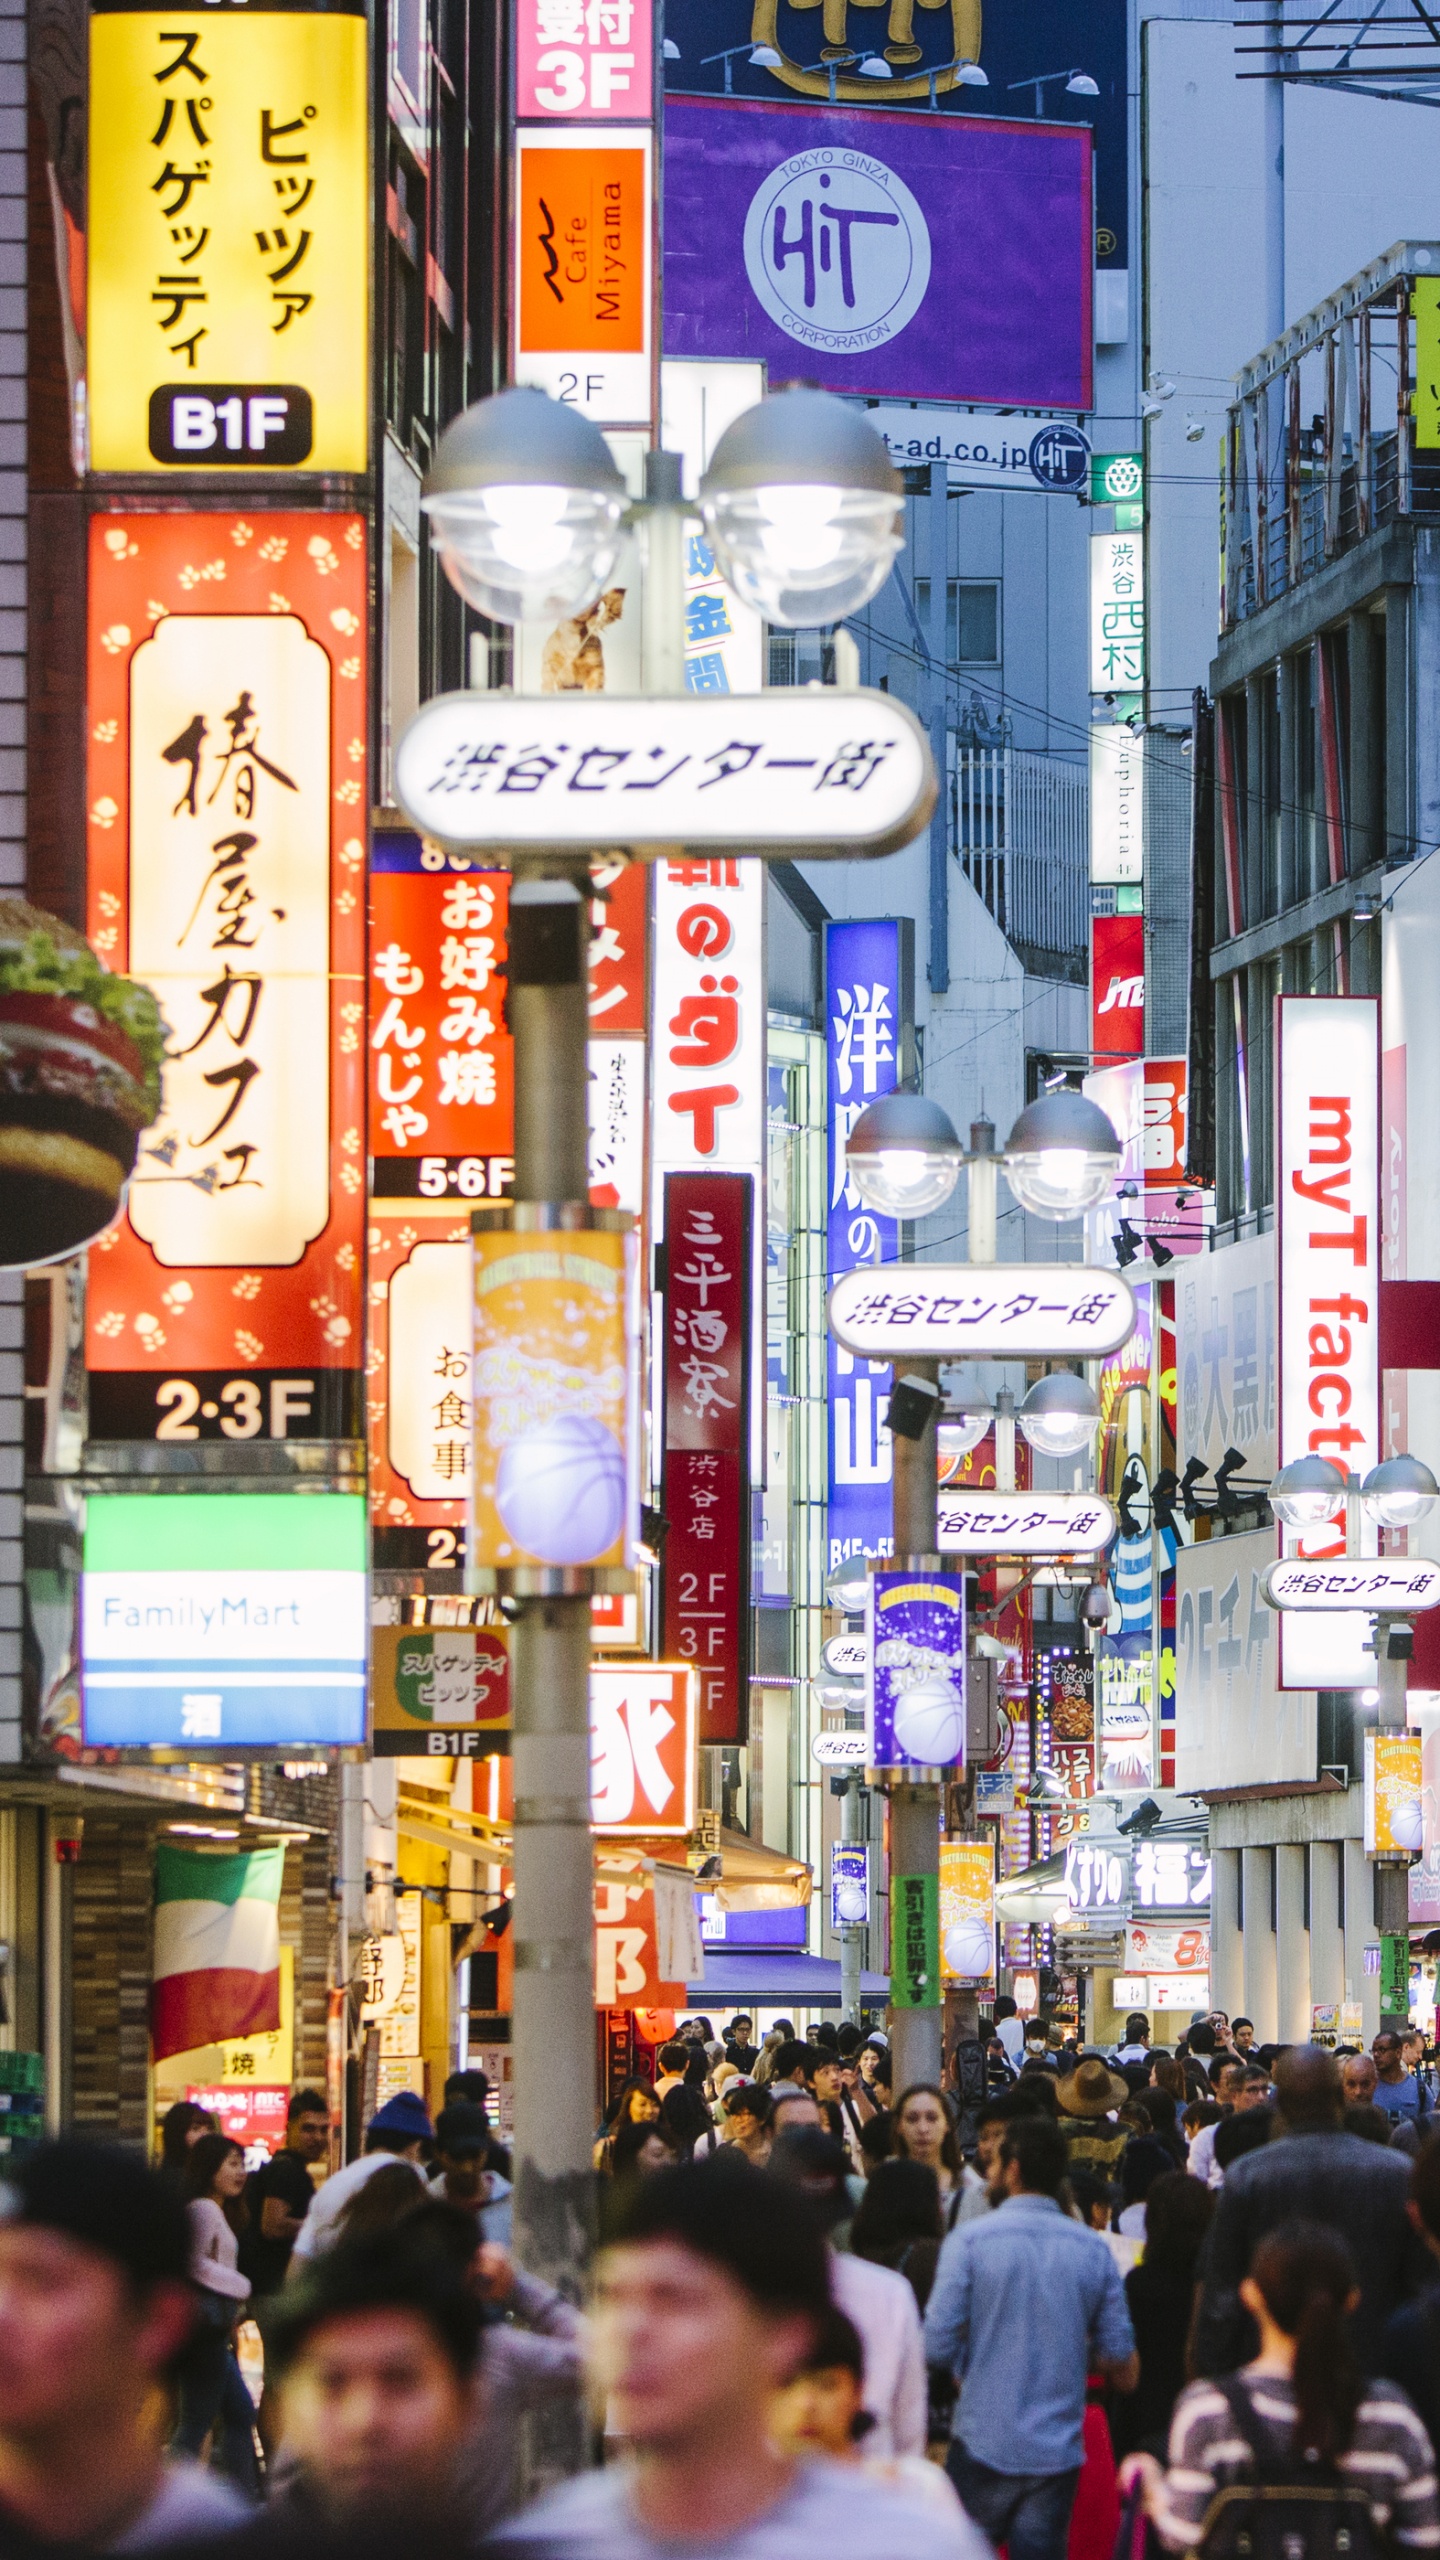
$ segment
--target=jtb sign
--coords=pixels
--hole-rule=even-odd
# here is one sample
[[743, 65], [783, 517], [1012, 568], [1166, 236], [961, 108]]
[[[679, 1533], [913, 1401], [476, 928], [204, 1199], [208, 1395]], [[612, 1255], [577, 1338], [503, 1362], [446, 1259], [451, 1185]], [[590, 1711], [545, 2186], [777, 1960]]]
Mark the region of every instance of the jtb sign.
[[[828, 1164], [827, 1262], [831, 1282], [857, 1267], [896, 1260], [898, 1223], [865, 1207], [848, 1176], [844, 1146], [866, 1104], [894, 1089], [899, 1077], [902, 1042], [907, 1039], [913, 969], [913, 928], [907, 919], [829, 923], [826, 929]], [[859, 1359], [830, 1333], [827, 1348], [829, 1560], [833, 1567], [853, 1553], [882, 1554], [891, 1546], [891, 1444], [881, 1419], [890, 1387], [887, 1361]]]

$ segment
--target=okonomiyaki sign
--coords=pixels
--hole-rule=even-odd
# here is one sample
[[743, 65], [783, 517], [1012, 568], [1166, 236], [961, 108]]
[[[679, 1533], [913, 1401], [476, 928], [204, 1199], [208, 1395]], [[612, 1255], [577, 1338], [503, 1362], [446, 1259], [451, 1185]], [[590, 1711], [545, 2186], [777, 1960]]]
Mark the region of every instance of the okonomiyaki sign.
[[928, 225], [914, 194], [885, 162], [859, 152], [826, 147], [800, 153], [769, 172], [751, 199], [745, 226], [744, 257], [750, 285], [771, 321], [801, 343], [835, 353], [853, 353], [882, 344], [903, 330], [918, 310], [931, 278], [931, 246]]

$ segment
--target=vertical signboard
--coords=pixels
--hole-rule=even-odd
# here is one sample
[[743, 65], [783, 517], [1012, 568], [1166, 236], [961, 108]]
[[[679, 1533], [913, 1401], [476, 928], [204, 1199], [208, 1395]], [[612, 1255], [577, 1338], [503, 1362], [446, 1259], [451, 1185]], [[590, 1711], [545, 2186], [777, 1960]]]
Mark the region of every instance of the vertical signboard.
[[837, 1841], [830, 1845], [830, 1910], [832, 1930], [838, 1934], [844, 1927], [866, 1925], [870, 1917], [869, 1852], [867, 1844]]
[[1144, 737], [1124, 723], [1107, 723], [1093, 726], [1090, 733], [1090, 874], [1092, 885], [1140, 886], [1144, 873]]
[[650, 112], [653, 78], [653, 0], [518, 0], [515, 16], [517, 114], [523, 119], [605, 121]]
[[[848, 1174], [844, 1147], [866, 1104], [896, 1088], [908, 1050], [913, 999], [913, 926], [908, 919], [867, 919], [826, 924], [827, 1143], [828, 1147], [827, 1277], [830, 1284], [852, 1268], [898, 1258], [899, 1223], [866, 1207]], [[832, 1569], [853, 1554], [887, 1554], [892, 1546], [891, 1441], [882, 1419], [891, 1380], [888, 1365], [856, 1358], [828, 1334], [827, 1338], [828, 1562]]]
[[994, 1853], [991, 1841], [975, 1842], [941, 1841], [939, 1881], [940, 1960], [945, 1983], [973, 1986], [993, 1981], [995, 1964], [994, 1902]]
[[143, 1140], [124, 1218], [91, 1250], [87, 1316], [92, 1432], [97, 1439], [344, 1438], [358, 1433], [364, 1173], [366, 618], [365, 526], [360, 516], [219, 513], [94, 518], [89, 565], [87, 933], [107, 962], [152, 984], [171, 1030], [162, 1115]]
[[684, 1837], [694, 1829], [697, 1764], [696, 1676], [688, 1665], [647, 1662], [621, 1668], [596, 1665], [590, 1674], [591, 1828], [610, 1834], [643, 1838]]
[[892, 2008], [939, 2007], [942, 1994], [939, 1935], [939, 1888], [936, 1874], [892, 1875], [890, 1887], [891, 1919], [891, 2004]]
[[90, 11], [86, 366], [91, 463], [101, 471], [234, 471], [285, 466], [359, 474], [368, 466], [368, 260], [356, 251], [370, 220], [367, 19], [360, 1], [234, 14], [119, 7], [102, 3]]
[[1129, 694], [1141, 691], [1145, 683], [1144, 535], [1138, 531], [1101, 533], [1091, 537], [1091, 581], [1090, 691], [1094, 694]]
[[867, 1579], [866, 1616], [869, 1654], [865, 1681], [866, 1765], [873, 1768], [900, 1772], [963, 1766], [966, 1744], [966, 1621], [964, 1576], [902, 1570], [872, 1572]]
[[1140, 915], [1111, 915], [1092, 918], [1092, 1055], [1097, 1068], [1125, 1058], [1142, 1056], [1144, 1046], [1145, 1002], [1144, 918]]
[[695, 1667], [698, 1682], [699, 1738], [704, 1744], [744, 1740], [748, 1696], [751, 1536], [749, 1486], [753, 1184], [745, 1175], [673, 1173], [666, 1178], [664, 1201], [663, 1465], [661, 1504], [668, 1526], [662, 1551], [661, 1627], [663, 1652]]
[[631, 1291], [635, 1243], [629, 1234], [594, 1229], [575, 1232], [497, 1229], [473, 1236], [473, 1444], [469, 1552], [472, 1565], [630, 1565], [639, 1517]]
[[[1379, 999], [1375, 998], [1282, 996], [1277, 1005], [1278, 1140], [1275, 1194], [1279, 1281], [1279, 1462], [1316, 1454], [1361, 1477], [1381, 1459], [1381, 1381], [1378, 1334], [1381, 1243]], [[1328, 1687], [1373, 1681], [1368, 1620], [1360, 1614], [1318, 1621], [1285, 1611], [1280, 1619], [1284, 1687]], [[1341, 1520], [1287, 1541], [1294, 1553], [1318, 1555], [1343, 1551], [1345, 1531]]]
[[652, 415], [654, 367], [652, 179], [653, 139], [651, 126], [587, 126], [521, 127], [515, 134], [514, 199], [514, 380], [546, 391], [604, 426], [648, 426]]

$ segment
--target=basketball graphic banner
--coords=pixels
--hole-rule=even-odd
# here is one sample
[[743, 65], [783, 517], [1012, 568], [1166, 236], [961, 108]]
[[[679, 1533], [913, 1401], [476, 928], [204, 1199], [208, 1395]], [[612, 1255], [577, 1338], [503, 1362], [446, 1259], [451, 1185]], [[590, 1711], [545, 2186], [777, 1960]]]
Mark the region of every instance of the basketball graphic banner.
[[954, 1770], [964, 1764], [966, 1735], [966, 1620], [963, 1576], [901, 1570], [872, 1571], [867, 1588], [866, 1618], [872, 1658], [865, 1691], [867, 1766], [904, 1772]]

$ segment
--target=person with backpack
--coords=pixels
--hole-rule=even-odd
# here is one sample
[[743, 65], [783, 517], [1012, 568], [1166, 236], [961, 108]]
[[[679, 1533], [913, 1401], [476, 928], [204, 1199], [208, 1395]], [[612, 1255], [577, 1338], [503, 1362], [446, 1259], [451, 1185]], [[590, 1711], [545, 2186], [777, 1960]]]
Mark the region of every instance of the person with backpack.
[[1121, 2470], [1121, 2491], [1140, 2493], [1163, 2546], [1207, 2560], [1287, 2560], [1299, 2553], [1307, 2560], [1376, 2560], [1389, 2545], [1428, 2551], [1440, 2546], [1440, 2512], [1433, 2450], [1422, 2420], [1397, 2386], [1361, 2376], [1347, 2324], [1360, 2298], [1354, 2257], [1336, 2233], [1317, 2223], [1290, 2222], [1262, 2239], [1239, 2293], [1259, 2332], [1259, 2354], [1237, 2372], [1190, 2385], [1176, 2404], [1165, 2467], [1144, 2451], [1130, 2455]]

